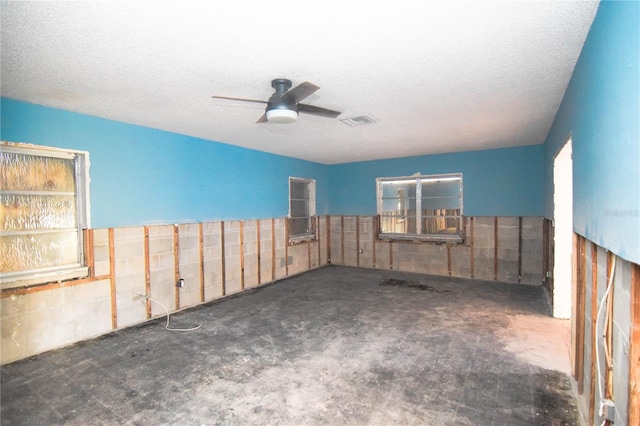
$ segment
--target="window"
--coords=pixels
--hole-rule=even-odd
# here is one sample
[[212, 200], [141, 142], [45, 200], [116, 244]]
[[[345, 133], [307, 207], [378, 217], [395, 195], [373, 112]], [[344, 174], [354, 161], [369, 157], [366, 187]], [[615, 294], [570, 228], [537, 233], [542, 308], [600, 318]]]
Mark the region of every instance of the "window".
[[315, 216], [315, 180], [289, 177], [289, 216], [288, 220], [289, 240], [291, 242], [309, 240], [315, 238], [315, 220], [313, 220]]
[[7, 288], [82, 277], [87, 275], [88, 270], [84, 263], [83, 236], [82, 231], [89, 226], [88, 209], [88, 153], [22, 144], [2, 142], [0, 152], [0, 280], [3, 288]]
[[380, 218], [380, 238], [416, 239], [431, 241], [462, 241], [463, 236], [462, 227], [462, 209], [463, 205], [462, 190], [462, 174], [428, 175], [424, 176], [419, 174], [408, 177], [377, 178], [377, 211]]

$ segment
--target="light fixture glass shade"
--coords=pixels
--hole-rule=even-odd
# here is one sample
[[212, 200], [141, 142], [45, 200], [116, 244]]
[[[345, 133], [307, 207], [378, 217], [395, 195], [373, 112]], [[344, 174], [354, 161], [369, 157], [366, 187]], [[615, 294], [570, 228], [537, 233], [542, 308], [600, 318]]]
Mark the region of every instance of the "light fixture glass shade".
[[285, 109], [273, 109], [266, 112], [267, 121], [277, 123], [291, 123], [296, 121], [298, 114], [296, 111]]

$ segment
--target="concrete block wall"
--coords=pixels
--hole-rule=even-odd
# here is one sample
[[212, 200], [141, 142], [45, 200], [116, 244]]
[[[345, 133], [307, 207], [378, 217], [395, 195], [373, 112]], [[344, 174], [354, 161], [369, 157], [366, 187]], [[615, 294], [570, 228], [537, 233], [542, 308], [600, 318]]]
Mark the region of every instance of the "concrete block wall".
[[331, 263], [344, 265], [397, 270], [422, 273], [535, 285], [541, 285], [545, 274], [543, 262], [543, 219], [539, 217], [464, 217], [464, 244], [438, 244], [429, 242], [397, 241], [379, 240], [377, 233], [377, 216], [329, 216], [330, 231], [328, 233]]
[[[600, 400], [611, 399], [615, 405], [615, 424], [631, 424], [628, 411], [631, 393], [636, 391], [636, 399], [638, 390], [632, 383], [638, 383], [640, 377], [634, 377], [630, 367], [633, 363], [631, 353], [640, 354], [640, 348], [631, 346], [640, 345], [640, 341], [634, 341], [632, 337], [633, 321], [640, 322], [640, 318], [632, 318], [632, 306], [640, 306], [640, 283], [639, 278], [640, 266], [616, 257], [610, 309], [612, 313], [612, 344], [610, 350], [612, 364], [610, 373], [607, 372], [604, 338], [607, 312], [607, 304], [604, 298], [609, 279], [607, 270], [612, 267], [612, 258], [608, 251], [578, 235], [577, 239], [585, 243], [584, 257], [577, 260], [574, 276], [578, 277], [576, 285], [584, 289], [584, 307], [582, 312], [575, 312], [572, 322], [573, 332], [578, 336], [574, 341], [572, 349], [572, 359], [574, 363], [574, 377], [578, 380], [579, 408], [587, 425], [600, 425], [603, 419], [599, 415]], [[601, 376], [597, 375], [596, 360], [596, 350], [599, 351]], [[607, 394], [607, 380], [612, 383], [613, 394]], [[597, 313], [602, 305], [602, 312], [599, 320], [596, 324]], [[580, 326], [579, 316], [584, 319]], [[583, 282], [579, 282], [583, 272]], [[635, 293], [631, 288], [636, 285]], [[637, 272], [634, 278], [634, 268]], [[579, 347], [581, 341], [583, 348]], [[601, 387], [605, 392], [600, 392]]]
[[[328, 257], [326, 233], [318, 232], [319, 240], [289, 244], [285, 218], [147, 226], [89, 230], [92, 244], [86, 248], [90, 256], [91, 276], [80, 280], [48, 283], [41, 286], [2, 290], [1, 311], [0, 360], [3, 364], [166, 315], [165, 308], [170, 312], [193, 306], [325, 265]], [[327, 230], [327, 218], [318, 218], [318, 230]], [[178, 288], [176, 284], [178, 278], [184, 279], [184, 287]], [[139, 295], [150, 295], [152, 302]]]

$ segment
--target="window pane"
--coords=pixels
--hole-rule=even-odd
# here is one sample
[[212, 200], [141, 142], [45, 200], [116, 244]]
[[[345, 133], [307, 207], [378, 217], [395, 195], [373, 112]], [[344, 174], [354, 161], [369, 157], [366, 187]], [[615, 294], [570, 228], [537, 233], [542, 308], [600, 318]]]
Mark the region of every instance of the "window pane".
[[308, 200], [309, 198], [308, 182], [297, 181], [295, 180], [290, 180], [290, 199], [301, 199]]
[[309, 205], [308, 201], [302, 200], [291, 200], [291, 217], [309, 217]]
[[461, 219], [459, 215], [459, 210], [449, 210], [443, 209], [441, 210], [435, 210], [423, 211], [422, 224], [422, 233], [425, 234], [453, 235], [460, 235], [460, 227]]
[[311, 233], [310, 224], [310, 220], [307, 216], [307, 218], [289, 218], [289, 234], [292, 236], [305, 235]]
[[75, 192], [75, 168], [73, 159], [53, 158], [7, 152], [0, 152], [0, 189], [5, 190], [34, 191], [44, 191]]
[[13, 235], [3, 236], [0, 242], [0, 272], [5, 273], [78, 263], [78, 231], [69, 231], [70, 232], [47, 233], [27, 235]]
[[422, 179], [422, 209], [452, 209], [459, 208], [460, 204], [460, 179], [450, 180]]
[[76, 216], [76, 198], [71, 195], [51, 195], [7, 194], [0, 194], [0, 231], [24, 231], [50, 229], [65, 229], [77, 227]]

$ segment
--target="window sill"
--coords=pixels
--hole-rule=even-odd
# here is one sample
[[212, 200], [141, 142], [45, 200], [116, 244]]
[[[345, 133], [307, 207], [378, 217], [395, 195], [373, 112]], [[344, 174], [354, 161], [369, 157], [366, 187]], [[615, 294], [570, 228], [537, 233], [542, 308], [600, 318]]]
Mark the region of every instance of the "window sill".
[[315, 234], [307, 234], [309, 235], [304, 235], [292, 237], [289, 238], [288, 243], [291, 247], [291, 245], [295, 245], [307, 242], [316, 241], [317, 239]]
[[88, 277], [89, 275], [89, 268], [85, 266], [77, 266], [73, 267], [69, 267], [55, 271], [44, 271], [36, 273], [22, 274], [0, 275], [0, 283], [2, 290], [20, 287], [26, 287], [40, 285], [55, 282], [59, 282]]

